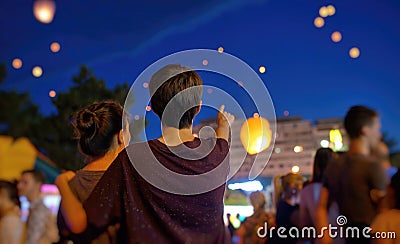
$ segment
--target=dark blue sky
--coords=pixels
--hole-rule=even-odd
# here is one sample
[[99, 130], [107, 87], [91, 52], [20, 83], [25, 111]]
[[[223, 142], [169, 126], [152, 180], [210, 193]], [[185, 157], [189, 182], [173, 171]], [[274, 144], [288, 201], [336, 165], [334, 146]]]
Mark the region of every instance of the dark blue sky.
[[[400, 131], [398, 124], [400, 117], [400, 0], [339, 0], [335, 1], [301, 0], [159, 1], [93, 1], [56, 1], [57, 9], [53, 22], [47, 25], [39, 23], [32, 15], [32, 1], [0, 1], [0, 62], [6, 63], [8, 76], [0, 89], [28, 91], [44, 113], [54, 111], [48, 94], [50, 90], [63, 91], [72, 84], [71, 77], [77, 74], [81, 65], [86, 64], [93, 70], [96, 76], [105, 80], [110, 87], [123, 82], [132, 83], [145, 68], [164, 56], [183, 50], [200, 48], [215, 49], [222, 46], [226, 52], [236, 56], [246, 62], [256, 71], [261, 64], [267, 68], [267, 72], [260, 75], [271, 95], [278, 117], [287, 109], [291, 115], [300, 115], [305, 119], [313, 119], [343, 116], [349, 107], [356, 104], [362, 104], [372, 107], [381, 113], [383, 130], [400, 143]], [[313, 24], [314, 18], [318, 16], [319, 7], [334, 4], [337, 14], [325, 19], [325, 26], [319, 30]], [[356, 59], [349, 58], [348, 51], [353, 45], [361, 49], [361, 56]], [[31, 68], [36, 65], [43, 66], [43, 77], [35, 78], [31, 75]], [[14, 57], [22, 58], [23, 66], [19, 71], [12, 68], [11, 63]], [[330, 40], [331, 32], [341, 31], [343, 38], [341, 42], [335, 43]], [[51, 53], [48, 46], [54, 41], [61, 43], [61, 52]], [[150, 126], [159, 127], [157, 120], [152, 120]], [[213, 85], [214, 80], [204, 80], [206, 84]], [[216, 114], [206, 112], [203, 117]]]

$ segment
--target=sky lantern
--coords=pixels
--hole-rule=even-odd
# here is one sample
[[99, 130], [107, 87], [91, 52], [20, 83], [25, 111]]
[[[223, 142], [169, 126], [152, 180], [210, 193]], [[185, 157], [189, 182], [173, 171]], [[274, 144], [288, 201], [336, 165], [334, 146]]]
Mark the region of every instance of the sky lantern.
[[354, 47], [350, 49], [349, 54], [351, 58], [358, 58], [360, 55], [360, 50], [356, 47]]
[[336, 43], [341, 41], [342, 40], [342, 36], [340, 32], [338, 31], [336, 31], [332, 33], [331, 36], [331, 40]]
[[260, 66], [259, 68], [259, 72], [263, 74], [264, 72], [265, 74], [266, 70], [265, 66]]
[[23, 64], [21, 59], [17, 58], [16, 58], [12, 61], [12, 65], [14, 69], [19, 69], [23, 66], [21, 65]]
[[325, 22], [323, 18], [321, 17], [317, 17], [314, 19], [314, 23], [315, 27], [320, 28], [322, 28], [324, 26]]
[[53, 53], [56, 53], [60, 51], [61, 47], [59, 43], [57, 42], [53, 42], [52, 44], [51, 42], [50, 49]]
[[39, 66], [35, 66], [32, 70], [32, 75], [37, 78], [41, 76], [42, 76], [43, 72], [42, 68]]
[[34, 3], [33, 8], [33, 12], [35, 17], [38, 21], [42, 23], [47, 24], [51, 23], [54, 17], [56, 6], [55, 2], [52, 0], [36, 0]]
[[269, 123], [266, 119], [259, 117], [249, 118], [241, 127], [240, 136], [241, 141], [246, 151], [250, 154], [254, 154], [259, 153], [268, 148], [270, 145], [272, 137], [272, 133], [270, 129]]

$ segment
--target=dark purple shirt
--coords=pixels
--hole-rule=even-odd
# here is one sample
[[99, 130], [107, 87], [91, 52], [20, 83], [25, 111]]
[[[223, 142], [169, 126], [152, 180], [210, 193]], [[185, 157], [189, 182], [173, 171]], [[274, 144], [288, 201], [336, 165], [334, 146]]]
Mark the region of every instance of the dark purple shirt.
[[[118, 235], [119, 241], [134, 243], [230, 243], [231, 240], [223, 221], [223, 197], [225, 189], [225, 181], [229, 172], [228, 143], [224, 140], [220, 139], [196, 140], [169, 148], [157, 140], [152, 140], [145, 143], [134, 143], [122, 151], [106, 172], [84, 204], [87, 213], [89, 226], [88, 232], [99, 233], [105, 229], [107, 225], [119, 222], [121, 226]], [[205, 185], [213, 185], [223, 182], [212, 190], [194, 195], [172, 193], [169, 189], [176, 189], [180, 192], [190, 189], [198, 189], [200, 181], [196, 180], [192, 184], [162, 170], [157, 169], [156, 164], [161, 165], [173, 172], [185, 175], [193, 175], [205, 174], [201, 183]], [[166, 185], [169, 190], [162, 190], [145, 180], [146, 176], [156, 180], [156, 184]], [[211, 169], [215, 174], [211, 177], [206, 175]], [[199, 152], [190, 149], [203, 148]], [[209, 154], [201, 157], [208, 150]], [[187, 158], [198, 158], [193, 161]]]

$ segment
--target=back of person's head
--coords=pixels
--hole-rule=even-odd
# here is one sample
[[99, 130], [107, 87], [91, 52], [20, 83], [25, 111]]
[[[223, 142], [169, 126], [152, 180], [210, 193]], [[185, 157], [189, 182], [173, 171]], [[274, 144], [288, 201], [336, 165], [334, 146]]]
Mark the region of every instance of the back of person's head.
[[10, 202], [19, 207], [20, 207], [20, 201], [16, 184], [13, 183], [8, 181], [2, 180], [0, 180], [0, 192], [3, 191], [4, 191], [7, 193], [7, 197]]
[[396, 173], [392, 176], [390, 184], [390, 187], [394, 190], [395, 198], [395, 207], [396, 209], [400, 209], [400, 169], [398, 169]]
[[263, 209], [266, 203], [265, 197], [263, 193], [259, 191], [255, 191], [257, 192], [252, 192], [249, 197], [250, 202], [254, 209], [254, 210]]
[[295, 173], [288, 173], [281, 178], [282, 184], [283, 195], [282, 197], [287, 199], [298, 194], [302, 188], [304, 182], [304, 178], [299, 174]]
[[378, 113], [370, 108], [363, 106], [357, 105], [359, 106], [354, 106], [349, 109], [345, 117], [344, 121], [344, 125], [348, 135], [352, 139], [360, 137], [362, 132], [362, 128], [365, 126], [370, 126], [373, 122], [374, 117], [378, 117]]
[[96, 102], [84, 108], [76, 113], [73, 124], [78, 141], [78, 147], [81, 152], [86, 155], [94, 158], [103, 156], [111, 149], [115, 135], [118, 135], [122, 128], [123, 108], [118, 103], [111, 101], [105, 101], [101, 102]]
[[302, 188], [304, 183], [304, 179], [300, 174], [292, 173], [287, 173], [289, 174], [275, 176], [273, 181], [274, 189], [274, 204], [276, 207], [280, 200], [288, 199], [293, 196], [295, 196], [299, 193]]
[[181, 129], [188, 128], [192, 125], [194, 117], [198, 111], [201, 102], [202, 90], [202, 81], [199, 75], [194, 71], [187, 67], [182, 66], [178, 64], [171, 64], [162, 68], [152, 76], [149, 84], [149, 88], [151, 99], [151, 108], [158, 116], [164, 125]]
[[314, 158], [313, 171], [312, 182], [321, 182], [323, 177], [324, 172], [328, 164], [332, 162], [334, 159], [334, 154], [335, 154], [331, 148], [319, 148], [316, 153]]
[[27, 170], [23, 171], [21, 175], [28, 174], [30, 174], [35, 182], [39, 184], [40, 185], [44, 184], [46, 182], [46, 178], [44, 174], [40, 171], [33, 169], [31, 170]]

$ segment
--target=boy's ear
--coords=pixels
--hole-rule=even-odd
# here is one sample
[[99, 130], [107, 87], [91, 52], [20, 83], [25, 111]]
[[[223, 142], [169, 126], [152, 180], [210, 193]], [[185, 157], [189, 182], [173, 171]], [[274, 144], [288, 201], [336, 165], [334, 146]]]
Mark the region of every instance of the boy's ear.
[[120, 145], [124, 143], [123, 133], [123, 130], [121, 129], [118, 134], [117, 137], [119, 146]]

